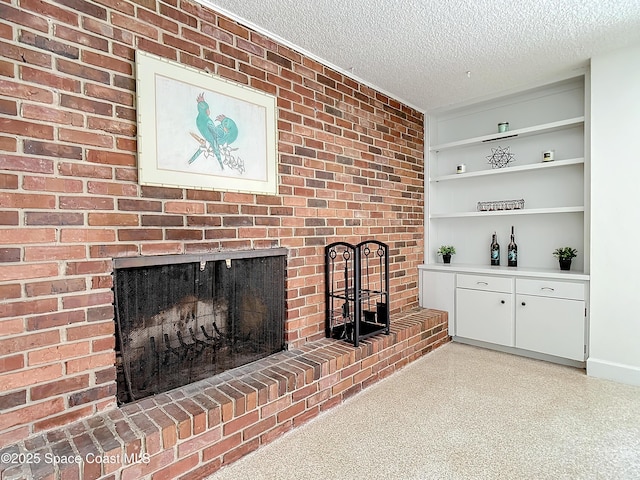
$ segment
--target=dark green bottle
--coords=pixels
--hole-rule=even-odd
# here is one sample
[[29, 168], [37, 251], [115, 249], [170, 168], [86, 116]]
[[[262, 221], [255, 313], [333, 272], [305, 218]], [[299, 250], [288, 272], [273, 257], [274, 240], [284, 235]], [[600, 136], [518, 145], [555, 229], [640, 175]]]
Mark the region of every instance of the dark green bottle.
[[494, 231], [494, 233], [492, 236], [492, 242], [490, 247], [491, 257], [490, 255], [491, 261], [491, 265], [494, 266], [499, 266], [500, 264], [500, 249], [499, 245], [497, 241], [497, 235]]
[[508, 267], [517, 267], [517, 260], [518, 254], [517, 245], [515, 242], [514, 228], [512, 225], [511, 230], [511, 237], [510, 242], [508, 246]]

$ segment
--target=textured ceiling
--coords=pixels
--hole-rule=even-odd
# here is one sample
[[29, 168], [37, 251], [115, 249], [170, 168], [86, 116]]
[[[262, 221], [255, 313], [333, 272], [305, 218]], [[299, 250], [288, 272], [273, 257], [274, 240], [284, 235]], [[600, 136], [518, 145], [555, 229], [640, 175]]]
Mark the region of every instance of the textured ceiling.
[[460, 0], [199, 0], [205, 4], [312, 57], [421, 110], [425, 111], [487, 97], [510, 90], [539, 84], [580, 73], [594, 55], [640, 42], [640, 0]]

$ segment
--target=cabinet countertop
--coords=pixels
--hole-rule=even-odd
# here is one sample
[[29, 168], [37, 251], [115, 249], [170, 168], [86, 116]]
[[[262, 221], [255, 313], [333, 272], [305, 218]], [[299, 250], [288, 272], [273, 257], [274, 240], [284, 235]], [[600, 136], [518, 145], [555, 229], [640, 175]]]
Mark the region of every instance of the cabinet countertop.
[[590, 281], [590, 275], [583, 272], [564, 271], [552, 269], [547, 269], [524, 267], [491, 266], [487, 265], [457, 264], [453, 263], [449, 264], [437, 263], [431, 264], [422, 264], [418, 266], [419, 270], [459, 273], [470, 273], [494, 275], [507, 276], [570, 280], [586, 281]]

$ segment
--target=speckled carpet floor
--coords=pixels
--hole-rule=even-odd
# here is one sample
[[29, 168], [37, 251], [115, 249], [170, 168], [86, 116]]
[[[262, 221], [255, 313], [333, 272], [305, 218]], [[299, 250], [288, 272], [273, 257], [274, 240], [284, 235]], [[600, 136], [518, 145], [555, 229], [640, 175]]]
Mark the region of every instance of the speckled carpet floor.
[[589, 377], [581, 370], [455, 343], [449, 343], [315, 419], [215, 473], [209, 480], [270, 479], [332, 480], [337, 479], [510, 479], [599, 479], [626, 480], [640, 479], [640, 388]]

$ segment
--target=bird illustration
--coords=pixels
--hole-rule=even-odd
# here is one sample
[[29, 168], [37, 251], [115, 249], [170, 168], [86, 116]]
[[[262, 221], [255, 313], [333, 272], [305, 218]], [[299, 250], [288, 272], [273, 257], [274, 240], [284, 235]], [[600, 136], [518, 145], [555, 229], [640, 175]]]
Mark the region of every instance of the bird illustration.
[[221, 153], [221, 147], [232, 143], [238, 138], [238, 129], [236, 124], [232, 119], [221, 114], [216, 117], [217, 126], [210, 116], [210, 109], [209, 104], [205, 101], [204, 92], [197, 95], [197, 106], [198, 114], [196, 118], [196, 125], [203, 138], [198, 138], [196, 134], [191, 134], [200, 144], [198, 149], [189, 160], [189, 164], [193, 163], [203, 152], [206, 158], [213, 153], [217, 159], [221, 167], [224, 171], [224, 165]]

